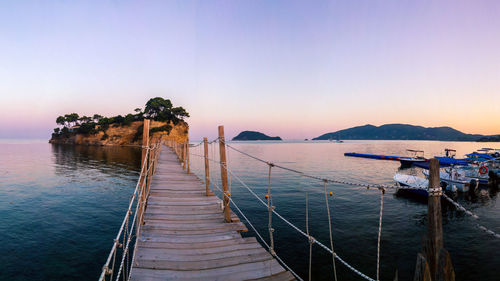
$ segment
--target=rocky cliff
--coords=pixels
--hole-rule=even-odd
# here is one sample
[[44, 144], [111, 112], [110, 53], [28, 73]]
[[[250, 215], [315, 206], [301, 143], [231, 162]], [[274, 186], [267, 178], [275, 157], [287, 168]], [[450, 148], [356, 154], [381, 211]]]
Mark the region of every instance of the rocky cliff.
[[[123, 146], [128, 145], [141, 145], [142, 141], [143, 121], [136, 121], [128, 125], [111, 125], [107, 130], [99, 132], [95, 134], [88, 134], [70, 133], [70, 134], [53, 137], [49, 140], [49, 143], [60, 144], [93, 145], [119, 145]], [[177, 126], [172, 124], [172, 129], [169, 134], [165, 131], [155, 132], [150, 132], [150, 139], [153, 143], [159, 140], [175, 140], [180, 143], [187, 141], [189, 127], [187, 123], [181, 121]], [[161, 127], [168, 124], [165, 122], [151, 121], [150, 127], [151, 129]]]

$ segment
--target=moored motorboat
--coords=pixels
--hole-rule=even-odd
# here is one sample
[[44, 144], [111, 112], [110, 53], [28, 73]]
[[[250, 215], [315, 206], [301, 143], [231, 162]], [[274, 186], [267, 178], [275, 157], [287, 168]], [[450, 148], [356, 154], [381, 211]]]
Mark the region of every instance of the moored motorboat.
[[402, 186], [409, 187], [411, 188], [398, 189], [398, 191], [402, 191], [402, 190], [421, 196], [428, 196], [428, 191], [427, 193], [428, 185], [429, 183], [427, 179], [420, 177], [415, 176], [401, 173], [396, 173], [393, 178], [396, 182], [398, 184]]
[[[449, 168], [444, 171], [440, 171], [440, 179], [444, 186], [444, 189], [450, 191], [454, 192], [458, 191], [461, 192], [465, 192], [469, 191], [470, 183], [471, 179], [465, 176], [465, 174], [463, 171], [453, 168]], [[429, 176], [429, 170], [423, 170], [424, 175], [427, 177]]]
[[408, 153], [413, 154], [407, 158], [401, 158], [399, 159], [402, 168], [408, 168], [416, 164], [417, 163], [424, 163], [430, 161], [424, 157], [424, 151], [420, 150], [407, 149]]

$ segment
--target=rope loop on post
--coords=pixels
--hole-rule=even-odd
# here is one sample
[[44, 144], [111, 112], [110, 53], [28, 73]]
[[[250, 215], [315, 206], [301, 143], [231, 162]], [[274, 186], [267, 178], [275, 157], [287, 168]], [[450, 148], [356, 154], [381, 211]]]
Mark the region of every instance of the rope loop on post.
[[440, 196], [444, 193], [442, 193], [442, 190], [439, 186], [438, 188], [428, 188], [428, 192], [429, 196]]
[[107, 275], [111, 275], [113, 271], [106, 265], [104, 266], [103, 267], [103, 272]]

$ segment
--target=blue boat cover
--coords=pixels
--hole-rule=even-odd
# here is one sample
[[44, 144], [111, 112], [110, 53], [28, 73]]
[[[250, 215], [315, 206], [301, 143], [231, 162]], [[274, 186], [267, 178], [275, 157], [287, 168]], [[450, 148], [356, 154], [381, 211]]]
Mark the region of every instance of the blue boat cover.
[[434, 157], [439, 160], [440, 166], [441, 164], [446, 165], [468, 165], [468, 161], [467, 163], [465, 159], [457, 159], [449, 157], [436, 157], [438, 156]]
[[356, 153], [352, 152], [350, 153], [344, 153], [344, 156], [356, 157], [373, 159], [386, 160], [391, 160], [398, 161], [401, 159], [412, 159], [411, 157], [399, 156], [382, 155], [368, 154]]
[[496, 158], [494, 157], [493, 157], [485, 153], [481, 153], [473, 152], [475, 153], [466, 154], [466, 156], [473, 158], [482, 158], [487, 160], [494, 159]]
[[[469, 163], [464, 160], [466, 159], [458, 159], [447, 157], [434, 157], [436, 158], [440, 161], [439, 162], [440, 167], [448, 167], [452, 165], [458, 165], [467, 166]], [[425, 169], [429, 169], [429, 162], [417, 162], [412, 165]]]

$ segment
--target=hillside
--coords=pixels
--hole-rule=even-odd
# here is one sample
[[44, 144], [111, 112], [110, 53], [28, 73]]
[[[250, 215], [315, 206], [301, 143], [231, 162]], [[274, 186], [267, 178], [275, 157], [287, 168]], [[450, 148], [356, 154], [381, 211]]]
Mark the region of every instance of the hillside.
[[275, 137], [271, 137], [259, 132], [251, 131], [244, 131], [242, 132], [232, 139], [234, 141], [246, 141], [265, 140], [282, 140], [279, 136]]
[[[53, 135], [49, 142], [55, 144], [97, 145], [141, 145], [142, 141], [143, 121], [135, 121], [127, 125], [119, 125], [111, 126], [103, 131], [98, 131], [94, 133], [70, 133], [62, 135]], [[167, 122], [151, 121], [150, 128], [150, 140], [153, 143], [159, 140], [175, 140], [180, 143], [185, 142], [188, 138], [188, 124], [182, 121], [175, 125], [171, 124], [172, 128], [169, 132], [165, 131], [158, 131], [154, 129], [167, 125]]]
[[429, 140], [452, 141], [477, 141], [484, 135], [472, 134], [466, 134], [450, 127], [426, 127], [403, 124], [388, 124], [380, 126], [365, 125], [324, 134], [312, 140], [318, 140], [339, 139], [373, 140]]
[[476, 141], [481, 142], [500, 142], [500, 135], [496, 135], [492, 136], [486, 136], [482, 137]]

